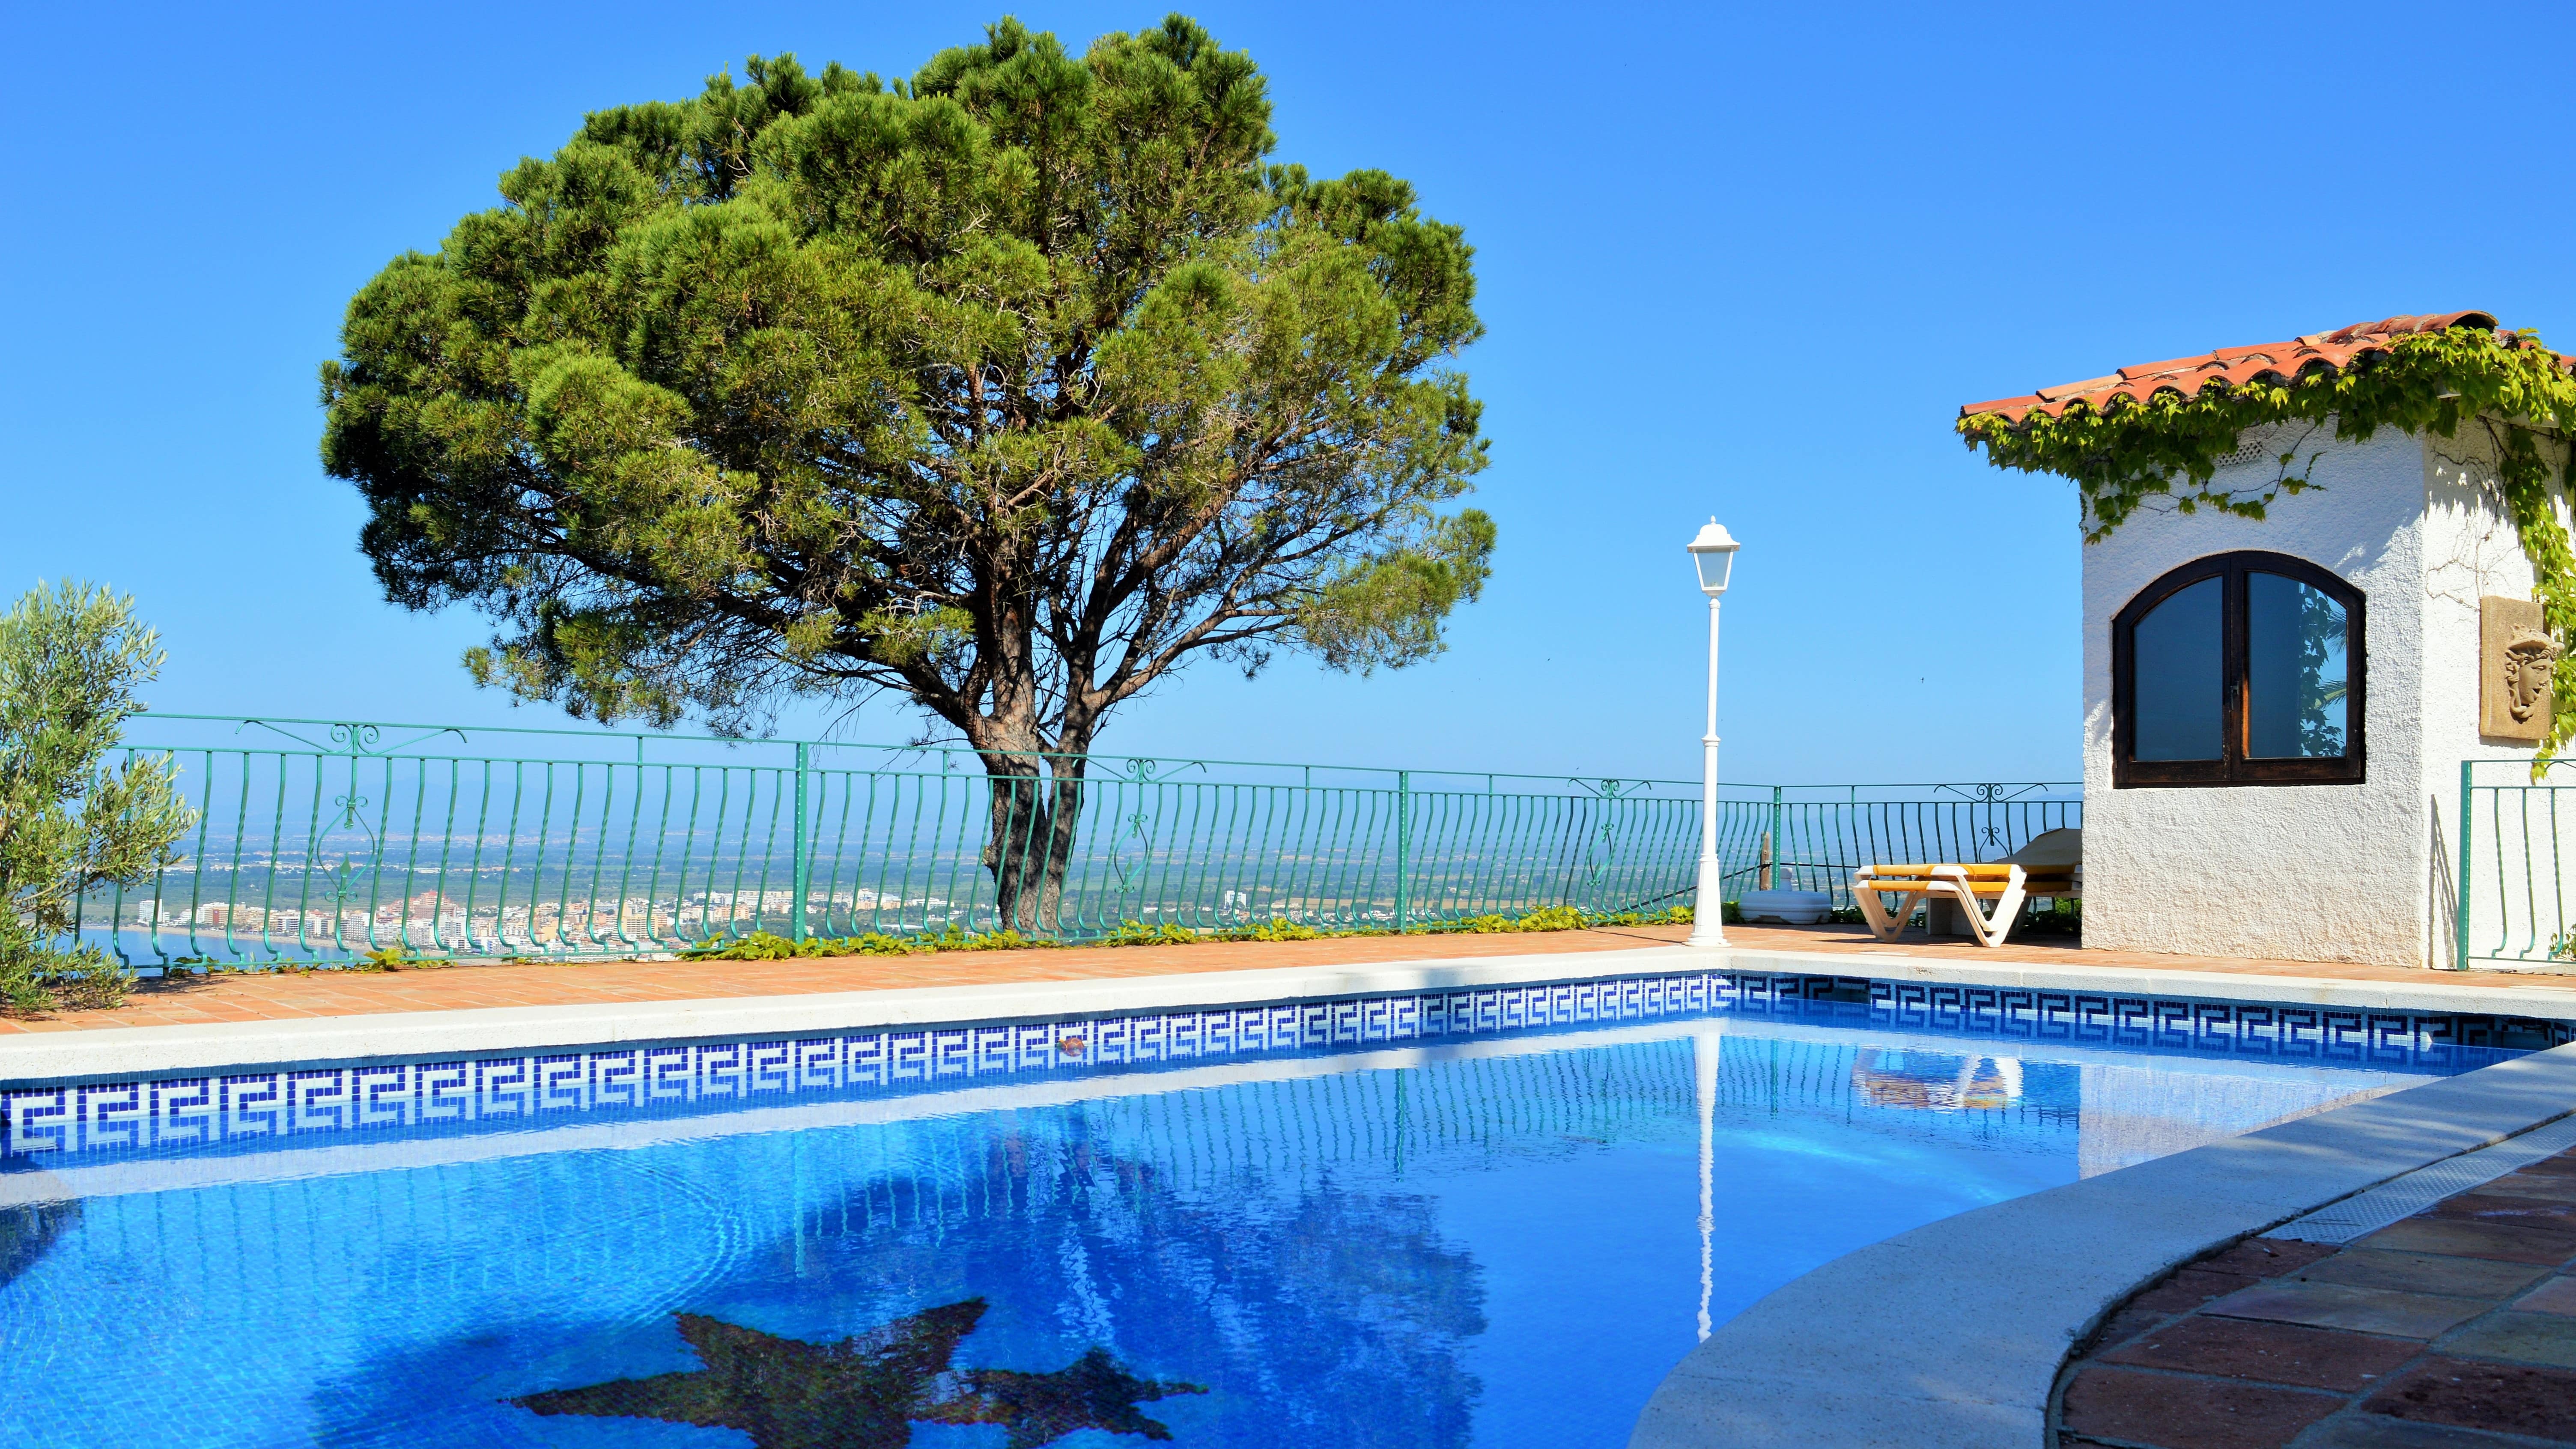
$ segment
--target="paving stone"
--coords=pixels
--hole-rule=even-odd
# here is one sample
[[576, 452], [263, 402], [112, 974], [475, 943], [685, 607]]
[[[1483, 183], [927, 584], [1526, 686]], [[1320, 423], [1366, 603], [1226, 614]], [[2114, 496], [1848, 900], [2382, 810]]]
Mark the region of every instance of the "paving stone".
[[2216, 1315], [2290, 1323], [2423, 1340], [2428, 1340], [2492, 1308], [2493, 1301], [2294, 1280], [2280, 1280], [2252, 1286], [2209, 1305], [2204, 1311]]
[[2095, 1356], [2135, 1339], [2139, 1335], [2168, 1321], [2173, 1315], [2167, 1312], [2142, 1308], [2132, 1304], [2116, 1311], [2092, 1336], [2082, 1357]]
[[2321, 1422], [2293, 1441], [2292, 1449], [2501, 1449], [2530, 1442], [2519, 1438], [2504, 1438], [2478, 1431], [2408, 1421], [2362, 1412], [2347, 1412]]
[[2416, 1421], [2482, 1429], [2576, 1444], [2576, 1371], [2480, 1363], [2437, 1355], [2430, 1357], [2373, 1396], [2362, 1407], [2370, 1412]]
[[2476, 1190], [2483, 1194], [2519, 1197], [2545, 1201], [2576, 1202], [2576, 1174], [2516, 1172], [2490, 1181]]
[[2423, 1252], [2556, 1266], [2576, 1256], [2576, 1235], [2490, 1222], [2418, 1217], [2407, 1219], [2357, 1240], [2356, 1246], [2379, 1250]]
[[2130, 1300], [2129, 1307], [2160, 1313], [2183, 1313], [2192, 1311], [2209, 1301], [2246, 1288], [2261, 1280], [2246, 1275], [2216, 1272], [2196, 1267], [2186, 1267], [2152, 1288]]
[[2480, 1319], [2442, 1341], [2440, 1351], [2445, 1354], [2509, 1360], [2576, 1370], [2576, 1317], [2552, 1313], [2503, 1312]]
[[2409, 1253], [2353, 1248], [2298, 1271], [2296, 1280], [2341, 1283], [2353, 1286], [2442, 1294], [2447, 1296], [2501, 1300], [2546, 1276], [2547, 1269], [2534, 1265], [2429, 1253]]
[[2421, 1341], [2263, 1321], [2196, 1315], [2175, 1322], [2098, 1357], [2101, 1361], [2309, 1388], [2361, 1392], [2423, 1352]]
[[2255, 1279], [2271, 1278], [2300, 1269], [2338, 1254], [2339, 1246], [2293, 1240], [2247, 1238], [2218, 1253], [2203, 1258], [2189, 1266], [2208, 1271], [2238, 1274]]
[[2280, 1449], [2309, 1425], [2344, 1407], [2342, 1397], [2255, 1384], [2233, 1383], [2117, 1368], [2089, 1367], [2080, 1371], [2066, 1389], [2061, 1423], [2068, 1431], [2088, 1437], [2172, 1449]]
[[2518, 1311], [2576, 1315], [2576, 1277], [2561, 1276], [2552, 1279], [2512, 1305]]
[[2440, 1219], [2459, 1219], [2503, 1223], [2576, 1234], [2576, 1202], [2557, 1202], [2523, 1196], [2471, 1191], [2444, 1200], [2418, 1216]]

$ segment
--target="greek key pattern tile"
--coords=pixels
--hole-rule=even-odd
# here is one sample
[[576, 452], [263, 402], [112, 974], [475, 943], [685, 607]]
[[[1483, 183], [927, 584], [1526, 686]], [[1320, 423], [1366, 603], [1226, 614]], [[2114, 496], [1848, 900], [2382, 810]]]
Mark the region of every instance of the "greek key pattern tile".
[[1069, 1021], [1005, 1022], [936, 1029], [613, 1048], [82, 1084], [37, 1084], [1, 1089], [0, 1165], [32, 1166], [73, 1154], [172, 1154], [259, 1148], [380, 1130], [426, 1133], [521, 1130], [585, 1116], [689, 1114], [771, 1102], [927, 1091], [1051, 1075], [1146, 1070], [1170, 1064], [1541, 1031], [1709, 1014], [1784, 1017], [1979, 1038], [2335, 1064], [2406, 1066], [2452, 1045], [2532, 1049], [2570, 1041], [2576, 1023], [1888, 982], [1849, 978], [1695, 973]]

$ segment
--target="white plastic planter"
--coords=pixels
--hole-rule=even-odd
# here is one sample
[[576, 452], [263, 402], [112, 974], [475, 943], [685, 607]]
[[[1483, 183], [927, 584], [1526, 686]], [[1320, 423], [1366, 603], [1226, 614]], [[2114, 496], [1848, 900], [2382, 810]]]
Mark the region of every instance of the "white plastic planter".
[[1776, 889], [1745, 891], [1738, 904], [1744, 922], [1772, 921], [1794, 925], [1813, 924], [1823, 920], [1831, 906], [1829, 894], [1821, 892]]

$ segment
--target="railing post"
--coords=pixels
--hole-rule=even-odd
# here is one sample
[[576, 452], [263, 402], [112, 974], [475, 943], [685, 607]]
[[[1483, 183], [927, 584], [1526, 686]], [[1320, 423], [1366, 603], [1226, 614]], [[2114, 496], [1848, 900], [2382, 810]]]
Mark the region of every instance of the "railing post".
[[1400, 770], [1397, 774], [1398, 780], [1396, 821], [1395, 930], [1399, 936], [1407, 930], [1409, 905], [1410, 829], [1409, 772]]
[[1796, 888], [1780, 886], [1776, 876], [1779, 863], [1778, 854], [1785, 844], [1783, 832], [1783, 787], [1776, 785], [1772, 789], [1771, 814], [1769, 836], [1773, 854], [1771, 878], [1764, 880], [1764, 888]]
[[2471, 814], [2472, 799], [2471, 778], [2471, 760], [2461, 762], [2459, 878], [2456, 906], [2456, 942], [2457, 969], [2467, 970], [2469, 963], [2470, 899], [2471, 853], [2473, 837]]
[[801, 942], [808, 938], [807, 918], [811, 863], [808, 817], [808, 782], [809, 744], [800, 741], [795, 745], [794, 838], [792, 858], [792, 899], [790, 917], [793, 940]]

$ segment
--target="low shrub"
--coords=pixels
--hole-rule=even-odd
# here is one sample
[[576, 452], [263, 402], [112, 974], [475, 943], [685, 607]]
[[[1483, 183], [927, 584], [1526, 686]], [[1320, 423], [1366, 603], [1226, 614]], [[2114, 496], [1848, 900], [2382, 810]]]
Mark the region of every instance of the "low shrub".
[[1203, 938], [1198, 933], [1173, 923], [1163, 923], [1149, 927], [1135, 920], [1122, 921], [1116, 929], [1086, 944], [1105, 946], [1141, 946], [1194, 943]]
[[370, 952], [360, 953], [351, 969], [366, 973], [396, 972], [413, 969], [421, 969], [449, 964], [444, 958], [425, 957], [415, 952], [405, 945], [397, 943]]
[[[682, 953], [686, 959], [755, 961], [856, 956], [897, 956], [968, 950], [1050, 949], [1069, 946], [1140, 946], [1212, 942], [1291, 941], [1397, 935], [1386, 928], [1319, 928], [1277, 917], [1265, 922], [1202, 931], [1167, 922], [1150, 926], [1132, 919], [1095, 939], [1062, 942], [1028, 937], [1014, 930], [973, 934], [953, 925], [939, 933], [900, 937], [876, 931], [844, 938], [814, 937], [800, 943], [766, 930], [722, 942], [709, 943]], [[1677, 906], [1658, 911], [1590, 914], [1573, 907], [1545, 907], [1516, 917], [1496, 914], [1409, 926], [1403, 934], [1414, 935], [1546, 932], [1608, 926], [1689, 924], [1694, 919], [1691, 907]]]
[[2050, 909], [2033, 908], [2026, 913], [2019, 927], [2023, 933], [2045, 935], [2081, 935], [2081, 904], [2078, 898], [2062, 898], [2053, 901]]
[[1321, 929], [1290, 921], [1284, 918], [1275, 918], [1270, 921], [1251, 925], [1227, 928], [1196, 934], [1196, 939], [1222, 941], [1287, 941], [1324, 939], [1364, 934], [1359, 929]]

